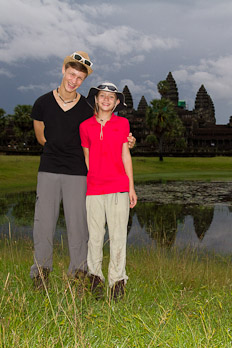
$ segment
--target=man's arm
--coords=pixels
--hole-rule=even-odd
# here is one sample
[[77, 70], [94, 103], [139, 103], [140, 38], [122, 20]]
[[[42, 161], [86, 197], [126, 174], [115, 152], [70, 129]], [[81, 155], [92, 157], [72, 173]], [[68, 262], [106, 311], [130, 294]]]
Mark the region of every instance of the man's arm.
[[44, 134], [44, 127], [45, 129], [44, 122], [42, 121], [35, 120], [33, 121], [35, 134], [38, 142], [39, 142], [43, 147], [46, 142], [46, 140]]
[[83, 149], [85, 160], [86, 165], [88, 170], [89, 170], [89, 149], [84, 147], [82, 147]]
[[135, 146], [136, 140], [136, 138], [132, 136], [132, 133], [129, 133], [129, 136], [127, 137], [129, 145], [130, 150], [131, 149]]
[[134, 186], [133, 173], [132, 161], [129, 149], [128, 143], [124, 143], [122, 149], [122, 159], [126, 173], [129, 179], [129, 194], [130, 204], [130, 208], [133, 208], [137, 203], [137, 196], [135, 192]]

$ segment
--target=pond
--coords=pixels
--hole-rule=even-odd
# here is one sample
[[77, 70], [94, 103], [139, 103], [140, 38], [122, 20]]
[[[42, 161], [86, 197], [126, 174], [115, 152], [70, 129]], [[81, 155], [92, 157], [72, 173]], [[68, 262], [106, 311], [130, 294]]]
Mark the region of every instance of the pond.
[[[219, 203], [210, 201], [210, 204], [198, 204], [195, 202], [189, 201], [182, 203], [170, 194], [169, 199], [165, 202], [159, 203], [150, 201], [146, 201], [145, 195], [141, 195], [141, 188], [139, 188], [141, 200], [133, 210], [131, 210], [128, 228], [128, 245], [133, 245], [138, 247], [152, 245], [157, 246], [185, 248], [190, 247], [206, 251], [224, 254], [231, 253], [232, 247], [232, 205], [229, 201], [223, 202], [218, 199]], [[32, 231], [35, 197], [35, 192], [21, 193], [15, 195], [7, 195], [0, 197], [0, 238], [9, 237], [13, 239], [24, 238], [32, 239]], [[61, 204], [61, 212], [59, 217], [55, 239], [59, 242], [61, 238], [65, 241], [67, 240], [63, 210]], [[162, 196], [164, 198], [164, 193], [160, 184]], [[151, 196], [151, 188], [149, 191], [146, 185], [146, 189]]]

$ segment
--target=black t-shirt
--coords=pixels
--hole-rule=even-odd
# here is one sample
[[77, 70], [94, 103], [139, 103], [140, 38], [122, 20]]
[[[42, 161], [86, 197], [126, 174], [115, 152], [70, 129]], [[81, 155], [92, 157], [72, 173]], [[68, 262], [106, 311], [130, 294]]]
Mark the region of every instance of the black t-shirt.
[[86, 100], [82, 95], [76, 105], [71, 109], [64, 112], [57, 103], [52, 92], [50, 92], [38, 98], [34, 104], [31, 115], [34, 120], [43, 121], [45, 126], [44, 133], [47, 142], [45, 143], [41, 157], [39, 169], [40, 172], [45, 172], [74, 175], [86, 175], [87, 171], [80, 139], [79, 128], [80, 123], [93, 115], [93, 110], [86, 101]]

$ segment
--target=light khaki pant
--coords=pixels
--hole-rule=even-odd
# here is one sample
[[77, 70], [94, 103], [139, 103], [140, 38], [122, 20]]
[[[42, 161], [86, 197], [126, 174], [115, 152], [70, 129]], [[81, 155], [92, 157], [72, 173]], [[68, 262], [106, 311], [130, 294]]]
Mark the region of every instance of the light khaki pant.
[[102, 195], [94, 195], [86, 197], [87, 219], [89, 234], [87, 262], [89, 273], [100, 277], [104, 281], [105, 279], [102, 272], [103, 248], [105, 229], [105, 224], [107, 221], [110, 243], [110, 261], [108, 269], [108, 278], [109, 286], [112, 287], [114, 283], [120, 280], [124, 280], [126, 284], [127, 278], [125, 267], [126, 265], [126, 251], [127, 231], [127, 227], [129, 215], [129, 196], [127, 191], [123, 193], [117, 193]]

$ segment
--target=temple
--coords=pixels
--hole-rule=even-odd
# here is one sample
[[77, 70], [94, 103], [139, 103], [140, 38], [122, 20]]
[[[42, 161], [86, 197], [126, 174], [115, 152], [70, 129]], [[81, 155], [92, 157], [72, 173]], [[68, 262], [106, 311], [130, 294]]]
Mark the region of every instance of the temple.
[[[169, 72], [166, 78], [168, 85], [168, 89], [162, 97], [168, 98], [174, 103], [177, 114], [181, 119], [185, 129], [185, 137], [187, 146], [183, 151], [172, 148], [166, 148], [166, 152], [172, 153], [183, 152], [190, 155], [199, 155], [232, 154], [232, 116], [231, 116], [227, 125], [216, 125], [215, 111], [213, 102], [203, 84], [201, 85], [196, 95], [195, 102], [195, 106], [193, 110], [188, 110], [185, 101], [179, 99], [179, 95], [177, 86], [171, 72]], [[128, 87], [126, 85], [123, 91], [126, 100], [127, 108], [118, 114], [125, 117], [129, 120], [132, 133], [136, 137], [137, 145], [134, 150], [134, 154], [140, 155], [149, 155], [153, 150], [149, 144], [146, 144], [146, 138], [149, 133], [149, 130], [146, 125], [146, 109], [148, 104], [144, 96], [141, 97], [137, 110], [134, 109], [133, 104], [133, 99]]]

